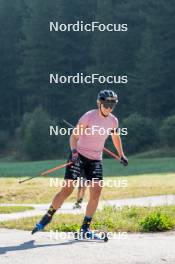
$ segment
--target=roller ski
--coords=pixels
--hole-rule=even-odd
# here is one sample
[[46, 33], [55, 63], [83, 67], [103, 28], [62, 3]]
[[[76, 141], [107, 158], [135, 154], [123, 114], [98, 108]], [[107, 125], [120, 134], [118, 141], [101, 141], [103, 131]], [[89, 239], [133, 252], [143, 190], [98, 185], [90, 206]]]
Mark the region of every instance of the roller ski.
[[102, 241], [106, 242], [108, 241], [108, 237], [106, 232], [98, 232], [100, 233], [93, 231], [89, 230], [91, 229], [85, 230], [81, 229], [79, 232], [75, 233], [75, 240], [85, 241], [89, 240], [94, 241], [92, 240], [97, 241]]

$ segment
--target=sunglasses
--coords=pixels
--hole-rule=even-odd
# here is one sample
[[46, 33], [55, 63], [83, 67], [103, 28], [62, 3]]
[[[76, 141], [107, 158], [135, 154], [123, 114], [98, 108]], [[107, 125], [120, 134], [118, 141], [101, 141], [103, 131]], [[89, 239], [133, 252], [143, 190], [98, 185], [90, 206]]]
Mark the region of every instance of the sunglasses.
[[116, 102], [104, 102], [102, 103], [104, 108], [106, 109], [111, 108], [109, 109], [114, 109], [116, 105]]

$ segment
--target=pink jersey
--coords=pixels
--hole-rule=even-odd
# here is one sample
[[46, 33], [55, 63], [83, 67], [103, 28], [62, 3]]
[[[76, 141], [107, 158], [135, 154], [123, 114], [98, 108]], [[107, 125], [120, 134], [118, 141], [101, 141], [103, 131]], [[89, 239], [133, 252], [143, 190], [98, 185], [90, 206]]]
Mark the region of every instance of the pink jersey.
[[79, 139], [77, 143], [77, 151], [82, 155], [90, 159], [97, 160], [101, 160], [105, 141], [110, 134], [109, 132], [113, 129], [118, 127], [118, 120], [114, 115], [110, 113], [108, 117], [104, 117], [100, 116], [98, 108], [87, 112], [79, 119], [78, 124], [84, 126], [88, 128], [86, 134], [86, 130], [81, 136], [80, 134]]

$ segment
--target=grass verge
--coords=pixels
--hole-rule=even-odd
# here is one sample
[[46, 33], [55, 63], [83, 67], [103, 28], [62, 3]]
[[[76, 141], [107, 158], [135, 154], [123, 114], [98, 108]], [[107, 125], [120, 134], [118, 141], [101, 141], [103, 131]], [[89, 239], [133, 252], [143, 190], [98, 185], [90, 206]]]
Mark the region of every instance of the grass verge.
[[4, 213], [5, 214], [12, 213], [21, 212], [29, 210], [33, 210], [35, 208], [31, 206], [0, 206], [0, 214]]
[[[141, 224], [150, 214], [154, 213], [154, 214], [158, 213], [161, 214], [166, 215], [166, 218], [170, 219], [171, 223], [169, 230], [175, 228], [175, 206], [161, 206], [152, 208], [146, 207], [126, 207], [122, 208], [110, 207], [108, 206], [103, 208], [103, 210], [98, 210], [95, 215], [92, 224], [91, 228], [96, 229], [100, 231], [117, 232], [139, 232], [144, 230]], [[45, 231], [60, 231], [64, 232], [77, 231], [80, 227], [82, 221], [83, 215], [62, 214], [54, 216], [54, 217], [52, 222], [46, 227]], [[32, 230], [36, 222], [38, 222], [42, 217], [29, 217], [31, 218], [26, 218], [10, 221], [0, 222], [0, 228], [5, 228], [25, 230]]]
[[[161, 174], [147, 174], [138, 176], [118, 177], [104, 177], [105, 181], [109, 180], [115, 183], [115, 186], [111, 187], [104, 186], [101, 198], [106, 200], [111, 199], [119, 199], [132, 197], [150, 196], [154, 195], [171, 194], [175, 194], [175, 174], [171, 173], [163, 173]], [[15, 204], [24, 203], [50, 203], [54, 196], [60, 189], [60, 180], [55, 178], [38, 178], [28, 182], [19, 185], [17, 178], [0, 178], [0, 203], [17, 203]], [[75, 201], [77, 192], [75, 189], [72, 195], [65, 201]], [[89, 191], [87, 189], [85, 199], [86, 201], [88, 197]]]

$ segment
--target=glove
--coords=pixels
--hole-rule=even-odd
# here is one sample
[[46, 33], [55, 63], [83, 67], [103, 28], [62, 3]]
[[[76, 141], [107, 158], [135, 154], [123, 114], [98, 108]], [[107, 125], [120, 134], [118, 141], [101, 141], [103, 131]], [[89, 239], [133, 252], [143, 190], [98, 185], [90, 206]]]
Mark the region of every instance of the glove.
[[71, 156], [70, 161], [74, 163], [79, 162], [79, 155], [76, 149], [72, 149], [71, 154]]
[[128, 159], [124, 156], [123, 155], [120, 159], [120, 163], [125, 166], [129, 165], [128, 164]]

